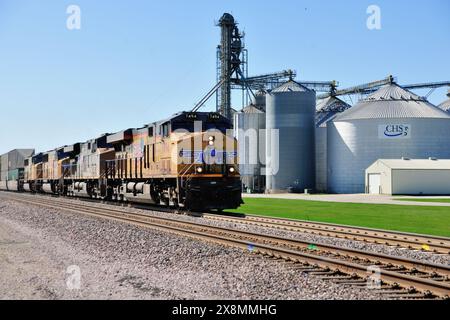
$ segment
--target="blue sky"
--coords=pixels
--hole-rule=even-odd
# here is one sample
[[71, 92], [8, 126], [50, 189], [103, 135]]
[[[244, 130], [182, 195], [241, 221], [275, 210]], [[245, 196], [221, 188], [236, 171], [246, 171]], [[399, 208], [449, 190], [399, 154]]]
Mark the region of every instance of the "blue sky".
[[[215, 0], [129, 1], [46, 0], [40, 1], [0, 0], [0, 153], [19, 147], [33, 147], [41, 151], [87, 139], [105, 133], [142, 125], [168, 116], [178, 111], [190, 109], [213, 85], [215, 80], [215, 48], [219, 41], [220, 30], [214, 24], [224, 12], [232, 13], [246, 32], [250, 74], [266, 73], [291, 68], [297, 71], [299, 80], [337, 80], [345, 87], [383, 78], [390, 74], [396, 76], [400, 84], [450, 80], [449, 42], [450, 28], [450, 0], [396, 1], [255, 1]], [[76, 3], [81, 9], [81, 30], [67, 30], [66, 25], [66, 7]], [[367, 6], [377, 4], [381, 10], [381, 30], [368, 30], [366, 26]], [[431, 94], [430, 101], [437, 104], [445, 100], [446, 89], [440, 89]], [[213, 110], [213, 102], [205, 110]], [[240, 100], [233, 101], [240, 107]]]

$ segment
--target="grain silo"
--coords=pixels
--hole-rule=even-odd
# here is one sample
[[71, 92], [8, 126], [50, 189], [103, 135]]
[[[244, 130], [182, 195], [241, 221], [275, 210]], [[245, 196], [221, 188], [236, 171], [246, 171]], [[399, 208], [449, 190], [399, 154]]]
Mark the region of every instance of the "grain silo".
[[271, 192], [302, 191], [306, 188], [313, 189], [315, 185], [315, 124], [315, 101], [316, 95], [314, 91], [310, 90], [294, 81], [290, 80], [270, 92], [266, 96], [266, 161], [267, 165], [266, 172], [266, 191]]
[[265, 188], [265, 176], [263, 171], [263, 167], [265, 155], [265, 135], [266, 113], [255, 105], [249, 105], [240, 112], [234, 114], [234, 128], [235, 136], [238, 141], [239, 169], [242, 181], [244, 192], [263, 192]]
[[325, 192], [327, 189], [327, 123], [335, 118], [337, 115], [351, 107], [349, 104], [334, 96], [316, 100], [316, 115], [315, 122], [316, 120], [315, 137], [316, 141], [315, 146], [316, 168], [316, 190], [319, 192]]
[[384, 86], [351, 108], [339, 115], [327, 125], [327, 138], [328, 142], [327, 161], [328, 192], [335, 193], [365, 193], [364, 173], [366, 168], [378, 159], [399, 159], [403, 157], [418, 159], [433, 157], [440, 159], [450, 158], [450, 115], [441, 110], [422, 98], [402, 88], [395, 83], [392, 83]]
[[448, 99], [447, 100], [440, 104], [439, 103], [439, 108], [449, 113], [450, 113], [450, 91], [449, 89], [447, 95]]
[[258, 90], [255, 95], [255, 100], [254, 98], [253, 105], [254, 105], [259, 109], [265, 112], [266, 110], [266, 92], [263, 90]]

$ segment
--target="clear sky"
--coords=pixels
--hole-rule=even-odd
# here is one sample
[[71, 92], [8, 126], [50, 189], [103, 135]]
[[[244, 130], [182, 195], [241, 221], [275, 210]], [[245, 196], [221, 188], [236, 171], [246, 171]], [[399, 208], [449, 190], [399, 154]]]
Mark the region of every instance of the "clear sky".
[[[390, 74], [397, 76], [399, 84], [450, 80], [450, 18], [450, 0], [299, 1], [207, 0], [136, 1], [48, 0], [37, 1], [11, 0], [0, 0], [0, 153], [19, 147], [32, 147], [42, 151], [94, 137], [100, 134], [138, 126], [161, 119], [181, 110], [188, 110], [213, 86], [215, 79], [215, 52], [221, 31], [214, 24], [224, 12], [232, 13], [246, 32], [250, 74], [268, 73], [290, 68], [297, 70], [299, 80], [337, 80], [345, 87], [383, 78]], [[370, 30], [366, 27], [367, 7], [373, 3], [381, 8], [381, 30]], [[77, 4], [81, 10], [81, 30], [66, 29], [67, 6]], [[437, 104], [446, 99], [446, 88], [434, 92], [430, 97], [431, 102]], [[212, 101], [205, 110], [214, 110]], [[240, 101], [235, 100], [235, 104], [240, 107]]]

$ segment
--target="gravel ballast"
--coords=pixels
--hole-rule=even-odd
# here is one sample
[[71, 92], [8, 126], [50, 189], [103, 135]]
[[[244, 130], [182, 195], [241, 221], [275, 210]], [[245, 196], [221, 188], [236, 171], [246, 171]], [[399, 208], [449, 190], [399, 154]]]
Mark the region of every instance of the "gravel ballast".
[[[222, 221], [196, 217], [185, 215], [176, 215], [172, 213], [148, 210], [138, 209], [131, 207], [123, 208], [108, 204], [99, 203], [95, 203], [96, 206], [107, 208], [122, 209], [132, 212], [155, 216], [161, 216], [167, 218], [180, 220], [227, 228], [231, 228], [240, 230], [249, 231], [294, 239], [311, 243], [318, 244], [334, 245], [345, 248], [363, 250], [371, 252], [375, 252], [393, 256], [402, 257], [415, 260], [444, 265], [450, 265], [450, 255], [446, 254], [437, 254], [430, 252], [419, 250], [413, 250], [405, 248], [390, 246], [382, 244], [378, 244], [333, 237], [323, 236], [299, 232], [252, 225], [235, 222]], [[62, 200], [78, 204], [80, 200], [69, 198], [65, 198]]]
[[[292, 265], [269, 259], [240, 250], [163, 232], [99, 218], [0, 199], [0, 299], [380, 299], [380, 296], [366, 289], [333, 284], [295, 270]], [[181, 219], [201, 219], [185, 216], [175, 216]], [[79, 269], [81, 282], [77, 282], [77, 273]]]

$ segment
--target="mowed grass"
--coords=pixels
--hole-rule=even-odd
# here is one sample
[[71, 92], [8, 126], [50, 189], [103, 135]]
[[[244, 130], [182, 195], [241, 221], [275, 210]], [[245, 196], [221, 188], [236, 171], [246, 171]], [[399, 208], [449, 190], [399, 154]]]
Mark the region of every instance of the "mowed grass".
[[260, 198], [245, 198], [242, 206], [235, 210], [230, 210], [230, 212], [247, 214], [252, 214], [332, 223], [400, 231], [450, 237], [450, 207], [373, 204], [345, 203], [301, 200], [274, 199]]
[[418, 198], [394, 198], [394, 200], [405, 201], [425, 202], [429, 202], [446, 203], [450, 203], [450, 199], [446, 198], [441, 199], [435, 198], [429, 199], [431, 198], [426, 198], [422, 199]]

